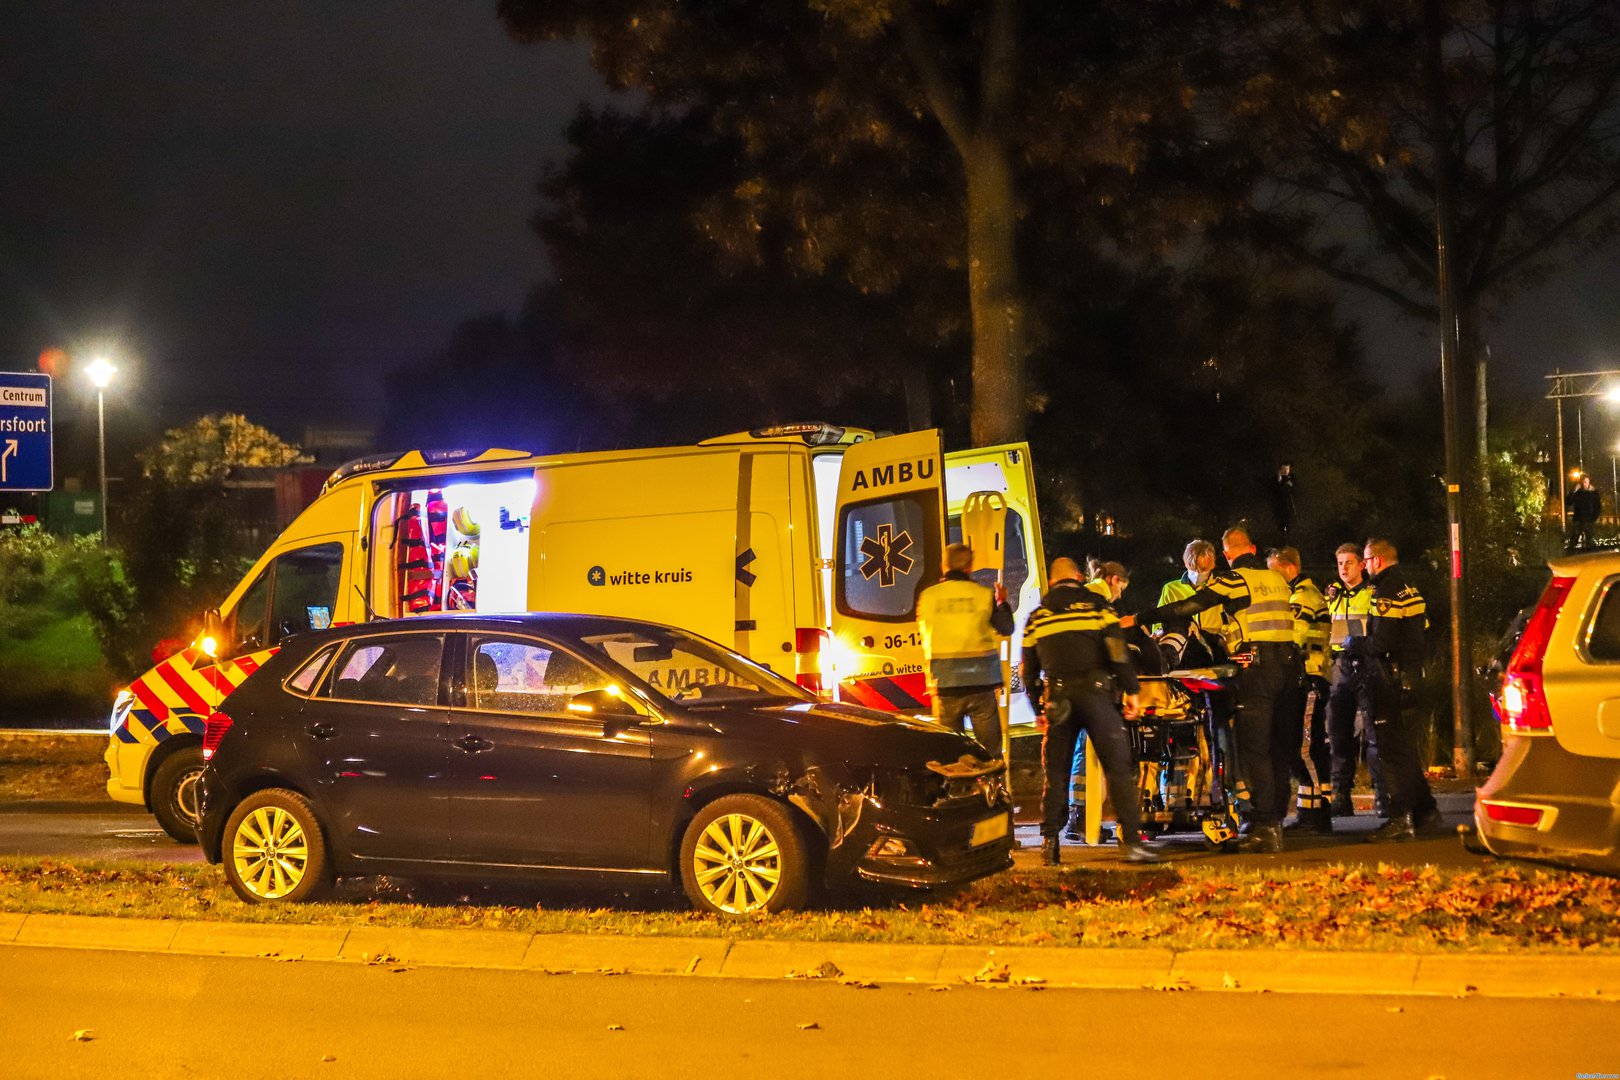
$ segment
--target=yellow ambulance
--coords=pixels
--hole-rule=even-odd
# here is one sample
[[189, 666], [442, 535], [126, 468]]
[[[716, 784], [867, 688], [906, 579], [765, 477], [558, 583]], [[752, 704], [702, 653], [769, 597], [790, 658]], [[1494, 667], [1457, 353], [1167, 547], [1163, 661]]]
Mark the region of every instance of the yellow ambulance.
[[[1045, 577], [1031, 460], [1023, 443], [944, 454], [938, 430], [887, 436], [824, 424], [791, 424], [721, 436], [693, 446], [540, 456], [513, 450], [415, 451], [362, 458], [336, 469], [318, 498], [288, 527], [206, 622], [194, 645], [153, 667], [118, 695], [110, 721], [108, 792], [114, 800], [146, 805], [175, 839], [192, 841], [205, 718], [290, 634], [342, 624], [459, 610], [484, 612], [553, 611], [631, 616], [681, 626], [729, 646], [823, 694], [888, 710], [922, 711], [929, 703], [916, 611], [917, 594], [939, 576], [943, 546], [967, 532], [987, 578], [1000, 571], [1021, 619], [1038, 603]], [[699, 685], [724, 673], [672, 667], [654, 674], [662, 686]], [[1021, 692], [1012, 694], [1013, 723], [1029, 721]]]

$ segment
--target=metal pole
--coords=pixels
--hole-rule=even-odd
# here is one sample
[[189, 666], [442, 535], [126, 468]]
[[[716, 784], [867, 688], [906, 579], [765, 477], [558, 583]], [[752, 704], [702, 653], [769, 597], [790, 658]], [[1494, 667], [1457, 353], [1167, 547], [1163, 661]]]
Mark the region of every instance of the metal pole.
[[1457, 364], [1457, 329], [1450, 269], [1451, 210], [1450, 130], [1445, 111], [1445, 88], [1441, 61], [1441, 42], [1444, 26], [1440, 0], [1427, 0], [1425, 5], [1427, 85], [1435, 155], [1436, 223], [1436, 283], [1439, 303], [1447, 507], [1451, 569], [1448, 584], [1450, 611], [1451, 700], [1453, 715], [1453, 763], [1459, 777], [1473, 776], [1473, 747], [1470, 702], [1471, 651], [1466, 632], [1463, 548], [1463, 478], [1468, 468], [1462, 458], [1458, 441], [1459, 395]]
[[104, 404], [104, 390], [98, 387], [98, 437], [101, 495], [101, 539], [103, 548], [107, 546], [108, 538], [108, 523], [107, 506], [108, 486], [105, 445]]
[[1557, 443], [1557, 474], [1556, 481], [1559, 504], [1559, 515], [1558, 530], [1562, 535], [1567, 518], [1564, 446], [1562, 404], [1563, 397], [1556, 400], [1557, 410], [1556, 435]]

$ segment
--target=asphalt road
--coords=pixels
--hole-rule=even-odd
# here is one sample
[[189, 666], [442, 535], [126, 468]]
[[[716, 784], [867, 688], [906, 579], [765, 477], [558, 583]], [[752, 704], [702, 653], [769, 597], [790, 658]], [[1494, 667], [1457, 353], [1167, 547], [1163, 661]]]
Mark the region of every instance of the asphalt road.
[[110, 860], [135, 860], [162, 863], [201, 862], [201, 852], [195, 845], [181, 845], [167, 836], [144, 808], [108, 802], [97, 804], [58, 803], [0, 804], [0, 854]]
[[[102, 804], [0, 804], [0, 854], [175, 863], [200, 862], [197, 846], [171, 841], [143, 809], [109, 802]], [[1337, 832], [1331, 838], [1289, 834], [1289, 850], [1279, 855], [1240, 856], [1244, 864], [1300, 866], [1334, 863], [1431, 863], [1448, 867], [1485, 866], [1492, 860], [1465, 851], [1454, 835], [1455, 826], [1469, 820], [1468, 799], [1447, 799], [1446, 828], [1407, 845], [1371, 845], [1364, 840], [1380, 820], [1365, 814], [1335, 821]], [[1170, 837], [1165, 846], [1172, 860], [1192, 862], [1231, 862], [1235, 856], [1209, 852], [1196, 834]], [[1119, 854], [1111, 844], [1094, 847], [1065, 844], [1064, 857], [1066, 864], [1103, 866], [1119, 864]], [[1039, 837], [1033, 826], [1020, 825], [1016, 832], [1024, 847], [1015, 857], [1021, 865], [1037, 865]]]
[[871, 991], [824, 983], [490, 971], [195, 957], [0, 946], [0, 979], [8, 1000], [0, 1015], [1, 1072], [9, 1078], [204, 1077], [646, 1077], [748, 1075], [783, 1077], [1005, 1077], [1210, 1075], [1568, 1080], [1580, 1073], [1620, 1073], [1620, 1005], [1587, 1001], [1092, 991], [885, 986]]

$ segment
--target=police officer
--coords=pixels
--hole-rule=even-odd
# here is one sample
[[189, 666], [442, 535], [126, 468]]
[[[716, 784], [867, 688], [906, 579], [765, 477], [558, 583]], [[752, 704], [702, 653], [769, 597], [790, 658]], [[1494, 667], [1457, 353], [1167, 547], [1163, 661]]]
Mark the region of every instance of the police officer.
[[[1327, 710], [1327, 722], [1331, 755], [1332, 815], [1338, 817], [1353, 816], [1352, 788], [1360, 752], [1358, 742], [1365, 741], [1368, 767], [1376, 791], [1384, 790], [1372, 729], [1372, 704], [1369, 683], [1360, 678], [1360, 660], [1345, 649], [1349, 640], [1366, 636], [1372, 605], [1372, 588], [1364, 573], [1363, 548], [1353, 543], [1340, 544], [1335, 554], [1339, 580], [1325, 593], [1330, 620], [1329, 641], [1330, 676]], [[1356, 726], [1358, 713], [1367, 717], [1364, 738], [1358, 741]]]
[[[1070, 780], [1070, 816], [1063, 835], [1065, 839], [1075, 843], [1086, 843], [1083, 816], [1086, 788], [1086, 740], [1077, 738]], [[1089, 578], [1085, 583], [1085, 588], [1095, 593], [1113, 610], [1118, 611], [1118, 601], [1129, 584], [1129, 574], [1124, 565], [1116, 561], [1103, 561], [1087, 558]]]
[[1249, 657], [1237, 679], [1235, 728], [1239, 769], [1248, 785], [1252, 802], [1250, 833], [1238, 846], [1245, 852], [1278, 852], [1284, 847], [1278, 807], [1289, 780], [1286, 713], [1291, 691], [1298, 686], [1304, 674], [1299, 647], [1295, 644], [1289, 585], [1277, 571], [1266, 568], [1245, 526], [1234, 526], [1222, 534], [1221, 545], [1230, 570], [1215, 576], [1193, 596], [1143, 614], [1138, 621], [1149, 623], [1189, 618], [1219, 605], [1234, 619], [1237, 648], [1232, 652]]
[[971, 719], [975, 739], [993, 756], [1001, 755], [1002, 737], [998, 692], [1003, 688], [999, 640], [1013, 631], [1013, 617], [1004, 586], [998, 583], [993, 590], [972, 580], [973, 551], [967, 544], [949, 544], [944, 555], [944, 579], [924, 590], [918, 602], [918, 613], [936, 721], [959, 732], [964, 731], [964, 716]]
[[1425, 656], [1426, 602], [1398, 565], [1398, 550], [1385, 538], [1369, 538], [1362, 557], [1371, 574], [1372, 608], [1366, 637], [1352, 640], [1346, 647], [1361, 659], [1363, 677], [1368, 681], [1376, 740], [1386, 788], [1387, 821], [1368, 837], [1371, 842], [1413, 840], [1416, 828], [1439, 824], [1440, 815], [1423, 771], [1415, 725], [1402, 709], [1403, 681], [1418, 674]]
[[1069, 558], [1058, 558], [1050, 569], [1051, 587], [1024, 628], [1021, 678], [1043, 726], [1043, 859], [1048, 866], [1060, 864], [1061, 830], [1065, 824], [1069, 777], [1076, 741], [1088, 734], [1104, 767], [1119, 824], [1118, 842], [1129, 862], [1158, 862], [1161, 858], [1156, 846], [1141, 841], [1141, 797], [1137, 786], [1134, 756], [1118, 702], [1123, 692], [1123, 717], [1135, 717], [1139, 682], [1126, 652], [1118, 615], [1093, 591], [1085, 587], [1078, 565]]
[[[1330, 621], [1324, 596], [1312, 578], [1302, 572], [1300, 552], [1294, 547], [1286, 547], [1268, 552], [1267, 564], [1290, 582], [1290, 606], [1294, 622], [1294, 638], [1303, 655], [1305, 676], [1287, 709], [1289, 766], [1298, 791], [1298, 815], [1292, 827], [1320, 834], [1331, 834], [1331, 757], [1325, 719], [1328, 684], [1326, 676]], [[1282, 812], [1286, 816], [1287, 790], [1282, 790]], [[1301, 753], [1301, 744], [1308, 738], [1308, 756]]]

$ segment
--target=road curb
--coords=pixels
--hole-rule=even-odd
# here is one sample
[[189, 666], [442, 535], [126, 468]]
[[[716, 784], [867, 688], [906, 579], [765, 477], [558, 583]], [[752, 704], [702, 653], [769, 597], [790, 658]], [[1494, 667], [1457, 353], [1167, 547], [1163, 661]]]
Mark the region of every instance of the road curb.
[[647, 974], [750, 979], [811, 978], [890, 984], [1029, 986], [1089, 989], [1533, 998], [1564, 997], [1620, 1001], [1620, 955], [1554, 956], [1472, 953], [1415, 955], [1291, 950], [1174, 950], [1149, 948], [988, 947], [528, 933], [477, 929], [436, 929], [158, 920], [93, 916], [0, 913], [0, 945], [376, 964], [392, 967], [433, 966], [589, 974]]

